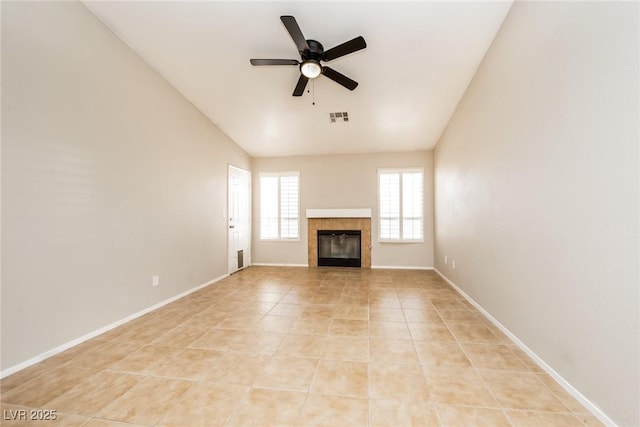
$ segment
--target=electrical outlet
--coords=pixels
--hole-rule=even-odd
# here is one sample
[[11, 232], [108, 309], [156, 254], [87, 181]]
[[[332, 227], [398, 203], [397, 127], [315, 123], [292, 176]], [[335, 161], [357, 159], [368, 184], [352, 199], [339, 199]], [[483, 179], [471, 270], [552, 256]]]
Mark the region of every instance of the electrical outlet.
[[159, 286], [159, 275], [156, 275], [152, 276], [152, 287], [156, 287]]
[[445, 255], [444, 258], [444, 263], [447, 264], [448, 264], [448, 256]]
[[454, 269], [455, 271], [456, 265], [455, 260], [452, 260], [452, 269]]

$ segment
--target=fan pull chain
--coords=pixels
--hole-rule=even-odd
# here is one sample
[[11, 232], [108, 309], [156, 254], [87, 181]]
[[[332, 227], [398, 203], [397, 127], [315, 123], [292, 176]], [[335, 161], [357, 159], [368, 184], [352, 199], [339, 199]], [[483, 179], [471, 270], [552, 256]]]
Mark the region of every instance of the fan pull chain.
[[312, 105], [316, 106], [315, 105], [315, 80], [316, 79], [312, 80]]

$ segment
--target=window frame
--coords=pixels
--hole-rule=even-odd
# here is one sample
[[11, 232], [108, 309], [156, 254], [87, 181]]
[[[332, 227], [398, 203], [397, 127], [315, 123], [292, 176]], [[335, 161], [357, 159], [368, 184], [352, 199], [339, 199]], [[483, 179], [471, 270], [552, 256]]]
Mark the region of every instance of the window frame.
[[[424, 168], [420, 167], [408, 167], [404, 168], [378, 168], [378, 179], [377, 183], [378, 187], [378, 232], [377, 241], [380, 243], [424, 243], [425, 225], [425, 208], [424, 210], [425, 196], [424, 185], [425, 181]], [[422, 204], [421, 208], [422, 214], [420, 218], [422, 224], [420, 237], [415, 239], [403, 238], [403, 223], [405, 218], [403, 210], [403, 201], [404, 197], [403, 184], [403, 173], [420, 173], [422, 178]], [[399, 206], [399, 214], [398, 218], [399, 224], [399, 238], [382, 238], [382, 210], [381, 187], [381, 174], [399, 174], [399, 180], [398, 184], [399, 196], [398, 202]], [[412, 220], [417, 217], [411, 217]]]
[[[258, 240], [267, 242], [271, 241], [290, 242], [299, 242], [301, 238], [300, 228], [301, 224], [300, 209], [300, 175], [299, 171], [284, 171], [280, 172], [260, 172], [258, 175], [258, 189], [259, 217]], [[282, 232], [281, 225], [282, 221], [281, 204], [281, 177], [297, 177], [297, 183], [297, 237], [282, 237]], [[271, 237], [263, 238], [262, 235], [263, 222], [262, 209], [263, 208], [262, 197], [263, 177], [277, 177], [277, 237]]]

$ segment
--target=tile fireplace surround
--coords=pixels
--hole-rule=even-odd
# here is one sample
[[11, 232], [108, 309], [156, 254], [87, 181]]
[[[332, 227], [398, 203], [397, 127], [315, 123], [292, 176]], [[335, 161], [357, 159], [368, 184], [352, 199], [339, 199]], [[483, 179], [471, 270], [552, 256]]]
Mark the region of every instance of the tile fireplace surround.
[[308, 219], [308, 263], [309, 267], [318, 267], [317, 230], [361, 230], [361, 268], [371, 268], [371, 209], [307, 209], [306, 215]]

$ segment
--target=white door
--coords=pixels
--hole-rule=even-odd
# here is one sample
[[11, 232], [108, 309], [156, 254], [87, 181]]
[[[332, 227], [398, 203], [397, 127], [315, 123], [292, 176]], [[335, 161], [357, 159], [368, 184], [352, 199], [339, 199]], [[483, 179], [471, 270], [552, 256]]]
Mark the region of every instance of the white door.
[[251, 257], [250, 251], [251, 245], [251, 176], [250, 172], [233, 166], [229, 166], [228, 179], [228, 270], [230, 274], [250, 265]]

